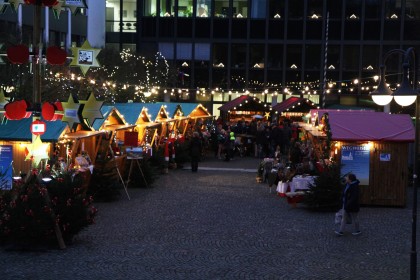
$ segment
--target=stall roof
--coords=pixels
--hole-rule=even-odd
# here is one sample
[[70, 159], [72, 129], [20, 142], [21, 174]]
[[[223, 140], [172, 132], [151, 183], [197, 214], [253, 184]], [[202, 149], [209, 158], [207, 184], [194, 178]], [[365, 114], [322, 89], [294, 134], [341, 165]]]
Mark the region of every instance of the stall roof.
[[316, 108], [316, 105], [308, 99], [296, 97], [293, 96], [273, 106], [272, 109], [280, 113], [283, 112], [287, 111], [291, 111], [296, 112], [296, 111], [303, 112], [309, 112], [310, 109], [312, 109]]
[[109, 105], [106, 106], [102, 106], [101, 111], [102, 115], [103, 113], [103, 118], [101, 119], [96, 119], [93, 124], [92, 128], [97, 131], [104, 128], [105, 124], [105, 123], [108, 119], [108, 122], [111, 115], [114, 117], [114, 121], [116, 121], [119, 123], [112, 123], [106, 127], [108, 127], [111, 125], [124, 125], [128, 124], [124, 116], [116, 107]]
[[249, 96], [250, 95], [243, 95], [226, 103], [217, 109], [221, 111], [229, 111], [233, 110], [248, 111], [260, 111], [264, 112], [269, 110], [268, 108], [264, 106], [264, 105], [258, 98]]
[[[32, 134], [30, 130], [30, 126], [33, 120], [32, 117], [19, 120], [9, 120], [4, 124], [0, 124], [0, 140], [13, 141], [32, 141]], [[41, 140], [45, 142], [50, 142], [57, 141], [62, 133], [68, 128], [67, 122], [57, 121], [45, 121], [46, 125], [46, 132], [41, 136]]]
[[144, 106], [144, 103], [117, 103], [113, 106], [124, 116], [125, 121], [129, 124], [135, 124], [140, 115], [141, 112]]
[[324, 114], [328, 112], [330, 125], [332, 136], [332, 140], [343, 141], [382, 141], [405, 142], [414, 142], [415, 138], [415, 129], [411, 117], [407, 114], [390, 114], [381, 112], [363, 111], [352, 111], [346, 110], [340, 111], [330, 110], [311, 110], [311, 116], [314, 112], [318, 111], [318, 118], [321, 119]]

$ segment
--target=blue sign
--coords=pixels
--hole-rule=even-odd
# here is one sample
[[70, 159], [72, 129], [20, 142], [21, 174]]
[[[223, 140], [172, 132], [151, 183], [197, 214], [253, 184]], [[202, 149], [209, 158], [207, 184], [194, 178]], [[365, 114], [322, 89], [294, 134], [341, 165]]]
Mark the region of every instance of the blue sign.
[[348, 173], [352, 173], [355, 174], [361, 185], [369, 185], [369, 175], [370, 171], [369, 167], [370, 163], [370, 153], [369, 146], [365, 145], [342, 145], [341, 148], [341, 165], [342, 163], [341, 172], [342, 176]]
[[13, 150], [11, 145], [0, 145], [0, 190], [10, 190], [12, 189], [13, 175], [13, 166], [12, 168], [13, 159], [12, 152]]

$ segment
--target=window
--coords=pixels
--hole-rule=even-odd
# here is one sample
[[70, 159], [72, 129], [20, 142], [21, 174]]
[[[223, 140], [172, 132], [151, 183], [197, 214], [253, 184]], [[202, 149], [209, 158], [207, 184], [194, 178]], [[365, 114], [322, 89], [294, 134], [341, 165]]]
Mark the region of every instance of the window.
[[200, 60], [209, 61], [210, 57], [210, 45], [205, 43], [199, 43], [195, 44], [195, 60]]
[[[308, 2], [308, 6], [307, 17], [312, 20], [317, 20], [321, 19], [323, 11], [323, 1], [315, 0], [309, 0]], [[337, 1], [339, 0], [335, 0]]]
[[[247, 0], [233, 0], [233, 17], [236, 18], [246, 18], [248, 15], [248, 11]], [[261, 1], [263, 0], [258, 0]]]
[[[269, 0], [269, 18], [272, 19], [280, 19], [284, 18], [284, 11], [285, 1], [271, 0]], [[258, 0], [253, 0], [256, 1], [258, 2]]]
[[363, 49], [363, 58], [362, 63], [363, 71], [367, 71], [370, 72], [374, 71], [375, 73], [379, 72], [379, 67], [378, 69], [379, 63], [379, 55], [380, 51], [379, 50], [379, 46], [364, 46]]
[[178, 3], [178, 17], [191, 17], [193, 12], [193, 1], [191, 0], [179, 0]]
[[216, 0], [214, 1], [215, 9], [215, 16], [218, 17], [228, 17], [229, 13], [229, 0]]
[[173, 60], [174, 58], [174, 45], [171, 43], [159, 43], [159, 51], [165, 58], [169, 60]]
[[268, 0], [252, 0], [251, 7], [251, 18], [265, 18], [266, 16], [267, 4]]
[[345, 1], [346, 5], [346, 19], [349, 20], [356, 20], [360, 19], [361, 15], [362, 5], [362, 0], [354, 0], [350, 1]]
[[306, 63], [305, 68], [309, 70], [320, 70], [322, 69], [321, 64], [321, 59], [323, 62], [324, 54], [322, 53], [322, 49], [320, 45], [308, 45], [304, 48], [306, 48], [305, 59], [306, 57]]
[[253, 69], [263, 69], [265, 66], [265, 58], [264, 45], [254, 44], [252, 45], [250, 45], [249, 56], [250, 54], [249, 60], [250, 64], [249, 67]]
[[173, 10], [174, 0], [160, 0], [160, 16], [163, 17], [169, 17], [174, 15]]
[[209, 17], [211, 14], [211, 1], [209, 0], [197, 0], [197, 6], [196, 13], [196, 17]]
[[302, 0], [292, 0], [294, 1], [289, 1], [289, 18], [294, 19], [301, 19], [303, 18], [304, 6], [304, 1]]
[[265, 20], [252, 20], [250, 26], [250, 36], [251, 38], [264, 39], [265, 37], [265, 33], [266, 27]]
[[283, 45], [279, 45], [281, 44], [277, 45], [268, 45], [268, 49], [267, 66], [269, 68], [277, 69], [281, 69], [282, 68], [283, 58]]
[[330, 19], [341, 19], [342, 11], [342, 0], [327, 0], [327, 5]]
[[381, 8], [380, 0], [369, 0], [371, 1], [366, 1], [365, 14], [366, 18], [374, 19], [378, 19], [380, 18]]
[[233, 44], [232, 47], [231, 67], [234, 68], [244, 68], [246, 63], [246, 45], [244, 44]]
[[218, 68], [223, 68], [227, 67], [228, 59], [228, 45], [226, 44], [214, 44], [213, 49], [213, 67]]
[[[407, 0], [406, 3], [406, 14], [407, 18], [412, 19], [416, 19], [420, 18], [420, 5], [418, 4], [418, 0]], [[397, 2], [399, 1], [394, 1]], [[397, 3], [396, 5], [398, 5]]]
[[156, 9], [157, 1], [158, 0], [144, 0], [144, 16], [156, 16], [156, 12], [157, 8]]
[[177, 59], [180, 60], [191, 60], [192, 58], [192, 44], [190, 43], [177, 43]]
[[356, 46], [344, 46], [343, 53], [343, 70], [358, 70], [359, 68], [359, 61], [360, 53], [359, 46], [354, 45]]

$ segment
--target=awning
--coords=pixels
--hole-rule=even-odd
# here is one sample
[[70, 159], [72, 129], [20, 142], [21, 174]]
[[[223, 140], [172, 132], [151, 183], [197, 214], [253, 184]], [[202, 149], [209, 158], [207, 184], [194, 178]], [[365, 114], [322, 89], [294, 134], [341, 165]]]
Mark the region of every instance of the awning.
[[256, 111], [265, 112], [270, 110], [268, 107], [264, 106], [264, 105], [258, 98], [249, 96], [250, 95], [243, 95], [239, 97], [226, 103], [217, 109], [221, 111]]
[[328, 113], [328, 117], [332, 135], [332, 140], [341, 141], [379, 141], [402, 142], [414, 142], [415, 138], [415, 129], [410, 116], [406, 114], [390, 114], [381, 112], [363, 111], [345, 111], [323, 110], [312, 110], [311, 113], [312, 117], [316, 111], [320, 120], [325, 113]]
[[309, 100], [303, 98], [295, 97], [290, 97], [282, 102], [277, 104], [272, 107], [273, 110], [279, 112], [277, 113], [288, 112], [309, 112], [311, 108], [312, 109], [316, 109], [316, 105], [312, 102]]

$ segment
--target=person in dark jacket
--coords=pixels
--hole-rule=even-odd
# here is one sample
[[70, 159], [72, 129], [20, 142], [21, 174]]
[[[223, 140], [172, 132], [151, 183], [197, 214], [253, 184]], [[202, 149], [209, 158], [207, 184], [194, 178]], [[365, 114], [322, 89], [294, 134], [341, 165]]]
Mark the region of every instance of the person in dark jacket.
[[359, 228], [359, 222], [358, 215], [360, 208], [359, 201], [359, 197], [360, 193], [359, 186], [360, 181], [356, 177], [354, 174], [351, 173], [346, 176], [346, 185], [344, 189], [342, 197], [343, 203], [343, 212], [342, 219], [339, 231], [334, 232], [338, 235], [342, 236], [346, 224], [350, 221], [354, 224], [354, 230], [353, 235], [359, 235], [361, 232]]
[[189, 149], [191, 160], [191, 168], [192, 172], [197, 172], [198, 170], [198, 163], [200, 159], [202, 148], [202, 143], [198, 132], [194, 131], [196, 132], [193, 132], [193, 137], [192, 137], [189, 145]]

